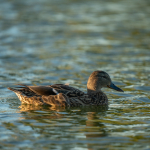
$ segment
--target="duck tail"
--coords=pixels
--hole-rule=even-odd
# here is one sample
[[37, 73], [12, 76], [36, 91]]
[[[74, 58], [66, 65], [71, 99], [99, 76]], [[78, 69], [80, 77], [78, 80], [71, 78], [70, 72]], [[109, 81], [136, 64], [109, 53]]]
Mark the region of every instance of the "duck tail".
[[19, 92], [18, 90], [14, 88], [9, 87], [6, 89], [8, 89], [16, 93], [20, 93]]
[[17, 85], [21, 85], [13, 88], [11, 87], [6, 88], [16, 93], [20, 93], [22, 90], [26, 88], [27, 89], [29, 89], [27, 85], [23, 84], [15, 84]]

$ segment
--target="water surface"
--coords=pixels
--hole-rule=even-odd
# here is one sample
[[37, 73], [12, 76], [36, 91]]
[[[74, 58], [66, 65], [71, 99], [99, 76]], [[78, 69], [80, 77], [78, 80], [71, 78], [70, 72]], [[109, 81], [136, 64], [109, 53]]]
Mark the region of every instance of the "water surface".
[[[149, 16], [150, 12], [149, 8], [150, 4], [148, 0], [124, 0], [120, 1], [116, 0], [110, 1], [94, 0], [90, 1], [58, 0], [54, 1], [50, 0], [28, 0], [24, 1], [16, 0], [1, 0], [0, 11], [0, 110], [0, 148], [6, 150], [11, 149], [15, 150], [30, 149], [38, 149], [87, 150], [109, 149], [113, 150], [120, 149], [141, 149], [146, 150], [150, 149], [150, 113], [149, 109], [150, 105], [150, 66], [150, 46], [149, 42], [150, 36], [150, 30], [149, 26], [150, 22]], [[126, 92], [121, 93], [107, 89], [103, 89], [109, 98], [109, 108], [94, 107], [66, 109], [60, 108], [42, 107], [21, 105], [20, 101], [13, 92], [7, 90], [7, 87], [19, 83], [38, 85], [45, 85], [57, 83], [70, 83], [71, 86], [77, 87], [86, 92], [86, 83], [89, 76], [95, 70], [103, 70], [109, 73], [114, 83]]]

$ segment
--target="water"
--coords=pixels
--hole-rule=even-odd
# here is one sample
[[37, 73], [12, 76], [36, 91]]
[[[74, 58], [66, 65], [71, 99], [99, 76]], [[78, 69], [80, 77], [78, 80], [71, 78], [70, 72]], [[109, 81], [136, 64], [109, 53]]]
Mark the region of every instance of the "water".
[[[0, 9], [0, 96], [0, 148], [6, 150], [11, 149], [15, 150], [30, 149], [37, 149], [88, 150], [109, 149], [114, 150], [119, 149], [137, 149], [150, 150], [150, 113], [149, 109], [150, 105], [150, 66], [150, 43], [149, 45], [150, 33], [149, 24], [150, 4], [148, 0], [124, 0], [120, 1], [116, 0], [110, 1], [95, 0], [89, 1], [59, 0], [55, 1], [49, 0], [28, 0], [24, 1], [16, 0], [1, 0]], [[114, 83], [126, 92], [121, 93], [107, 89], [103, 89], [109, 98], [109, 108], [96, 107], [92, 108], [77, 108], [67, 109], [36, 106], [30, 106], [22, 105], [14, 93], [6, 88], [15, 84], [21, 83], [37, 85], [45, 85], [57, 83], [70, 83], [72, 86], [77, 87], [86, 92], [86, 83], [89, 76], [94, 70], [103, 70], [109, 73]]]

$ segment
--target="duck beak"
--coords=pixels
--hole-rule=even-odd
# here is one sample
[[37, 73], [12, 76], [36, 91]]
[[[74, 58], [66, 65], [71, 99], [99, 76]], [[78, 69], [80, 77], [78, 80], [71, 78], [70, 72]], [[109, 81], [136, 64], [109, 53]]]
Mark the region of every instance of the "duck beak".
[[123, 90], [116, 86], [111, 82], [111, 84], [109, 85], [107, 85], [107, 87], [115, 90], [121, 92], [125, 92]]

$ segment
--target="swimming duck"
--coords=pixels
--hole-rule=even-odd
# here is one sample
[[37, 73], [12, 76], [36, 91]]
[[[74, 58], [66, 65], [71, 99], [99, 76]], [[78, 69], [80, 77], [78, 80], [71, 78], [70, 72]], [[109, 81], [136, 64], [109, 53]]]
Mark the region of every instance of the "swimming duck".
[[57, 84], [45, 86], [29, 86], [22, 84], [18, 84], [22, 86], [20, 86], [16, 88], [10, 88], [10, 87], [7, 89], [11, 90], [16, 93], [16, 94], [22, 103], [23, 104], [43, 105], [60, 106], [69, 106], [74, 107], [78, 106], [95, 105], [107, 105], [108, 103], [108, 99], [105, 93], [103, 93], [101, 89], [104, 87], [113, 89], [120, 92], [123, 92], [123, 90], [113, 84], [110, 77], [106, 72], [102, 71], [94, 71], [90, 76], [87, 83], [87, 93], [85, 93], [76, 88], [70, 86], [66, 84]]

